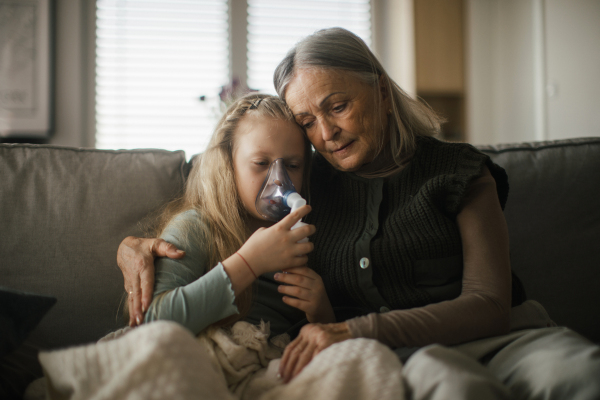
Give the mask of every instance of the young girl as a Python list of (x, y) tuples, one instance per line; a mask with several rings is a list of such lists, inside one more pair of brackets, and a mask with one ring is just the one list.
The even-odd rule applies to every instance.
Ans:
[[(310, 144), (283, 102), (278, 97), (252, 93), (240, 99), (230, 106), (219, 122), (207, 149), (195, 162), (187, 182), (183, 198), (162, 215), (161, 237), (187, 253), (182, 259), (159, 258), (155, 263), (155, 288), (152, 302), (145, 317), (145, 322), (163, 319), (179, 322), (196, 334), (211, 325), (228, 325), (244, 317), (250, 309), (252, 283), (262, 275), (258, 296), (281, 293), (288, 296), (271, 299), (285, 307), (294, 307), (304, 312), (309, 322), (335, 322), (333, 312), (320, 277), (306, 266), (308, 253), (313, 250), (313, 243), (296, 243), (315, 232), (313, 224), (290, 230), (295, 223), (310, 212), (310, 206), (303, 206), (277, 223), (265, 220), (255, 209), (255, 199), (272, 162), (281, 158), (296, 189), (307, 198), (311, 153)], [(272, 273), (282, 270), (294, 275), (292, 283), (287, 275), (285, 281), (292, 284), (273, 287), (280, 275)], [(255, 307), (250, 322), (268, 321), (272, 315), (261, 315), (261, 307)], [(286, 327), (271, 326), (272, 333), (281, 333)]]

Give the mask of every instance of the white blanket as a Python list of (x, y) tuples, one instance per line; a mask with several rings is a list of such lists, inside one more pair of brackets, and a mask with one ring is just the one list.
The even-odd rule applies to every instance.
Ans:
[(243, 400), (306, 399), (404, 399), (404, 391), (401, 373), (402, 367), (397, 357), (390, 349), (374, 340), (364, 339), (348, 340), (331, 346), (316, 356), (299, 375), (288, 384), (283, 384), (277, 377), (279, 358), (289, 339), (280, 336), (268, 341), (269, 327), (264, 323), (257, 327), (244, 322), (238, 322), (230, 329), (212, 329), (196, 338), (179, 325), (169, 322), (154, 322), (91, 345), (40, 353), (39, 357), (45, 373), (48, 399), (88, 399), (92, 400), (147, 399), (239, 399)]

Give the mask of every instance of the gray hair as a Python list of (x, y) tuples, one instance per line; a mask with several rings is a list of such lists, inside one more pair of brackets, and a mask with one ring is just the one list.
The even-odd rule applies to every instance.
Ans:
[[(426, 104), (410, 97), (389, 76), (379, 61), (371, 51), (363, 40), (348, 30), (341, 28), (330, 28), (320, 30), (298, 42), (287, 54), (277, 67), (274, 73), (274, 86), (281, 99), (285, 100), (285, 92), (296, 71), (301, 68), (317, 68), (347, 71), (354, 74), (359, 79), (375, 88), (379, 92), (380, 78), (390, 95), (391, 105), (390, 143), (395, 163), (400, 166), (415, 152), (417, 136), (431, 136), (440, 132), (440, 125), (443, 120)], [(380, 150), (383, 145), (383, 134), (382, 139)]]

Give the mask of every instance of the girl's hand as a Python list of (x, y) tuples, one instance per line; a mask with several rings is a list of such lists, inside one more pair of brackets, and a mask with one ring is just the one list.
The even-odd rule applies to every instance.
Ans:
[(304, 367), (320, 352), (331, 345), (352, 338), (346, 322), (332, 324), (309, 324), (304, 326), (300, 331), (298, 337), (291, 342), (285, 349), (279, 368), (279, 372), (285, 383), (289, 382), (292, 378), (299, 374)]
[(291, 230), (292, 226), (311, 211), (310, 205), (304, 205), (277, 223), (268, 228), (259, 228), (238, 251), (248, 263), (257, 276), (264, 273), (278, 271), (286, 268), (306, 265), (308, 259), (307, 255), (315, 248), (311, 242), (301, 243), (297, 242), (315, 233), (316, 229), (314, 225), (307, 225)]
[(311, 323), (331, 323), (336, 322), (334, 313), (326, 292), (322, 279), (316, 272), (305, 266), (284, 269), (284, 273), (276, 273), (274, 279), (285, 284), (278, 287), (278, 291), (286, 295), (283, 298), (283, 302), (306, 313), (307, 320)]

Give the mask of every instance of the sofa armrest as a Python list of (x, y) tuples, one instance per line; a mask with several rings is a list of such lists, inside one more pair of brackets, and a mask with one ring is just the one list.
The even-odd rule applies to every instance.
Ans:
[(184, 153), (159, 150), (125, 150), (121, 151), (82, 149), (42, 145), (0, 144), (0, 281), (3, 286), (56, 297), (58, 301), (29, 337), (30, 343), (39, 348), (49, 349), (94, 341), (125, 323), (119, 315), (122, 311), (123, 278), (116, 262), (116, 254), (119, 243), (128, 235), (143, 235), (143, 230), (139, 222), (182, 191), (187, 172), (187, 165)]
[(597, 320), (600, 315), (600, 291), (598, 287), (600, 280), (600, 138), (581, 138), (575, 139), (478, 147), (490, 155), (493, 161), (505, 168), (508, 174), (510, 190), (505, 212), (509, 229), (512, 267), (523, 282), (528, 297), (540, 301), (547, 309), (550, 315), (558, 324), (568, 326), (596, 342), (600, 342), (600, 325)]

